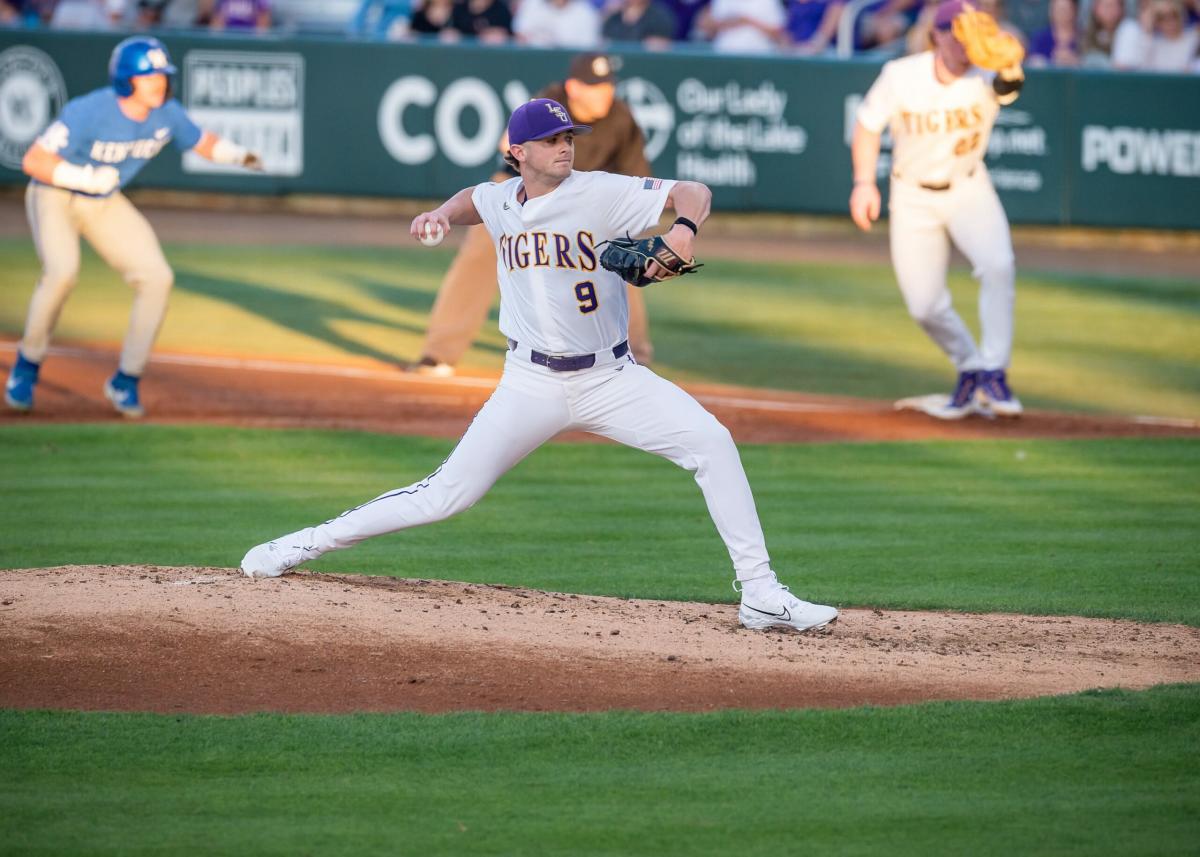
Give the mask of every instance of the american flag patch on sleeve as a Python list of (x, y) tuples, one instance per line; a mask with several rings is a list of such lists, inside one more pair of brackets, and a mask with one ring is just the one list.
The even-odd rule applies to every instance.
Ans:
[(646, 178), (643, 185), (643, 190), (656, 190), (661, 188), (662, 184), (662, 179)]

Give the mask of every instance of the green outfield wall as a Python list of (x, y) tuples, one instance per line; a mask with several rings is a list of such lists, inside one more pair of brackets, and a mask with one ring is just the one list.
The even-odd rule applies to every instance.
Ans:
[[(165, 38), (178, 66), (177, 94), (199, 123), (263, 152), (269, 170), (263, 175), (248, 175), (167, 150), (137, 178), (138, 185), (267, 194), (306, 193), (438, 198), (487, 178), (498, 164), (495, 146), (510, 110), (547, 82), (563, 77), (569, 53), (497, 47), (285, 39), (235, 39), (182, 34)], [(843, 213), (850, 188), (849, 136), (854, 108), (879, 69), (872, 62), (723, 57), (687, 52), (626, 54), (620, 89), (644, 129), (657, 175), (705, 181), (721, 210)], [(1034, 70), (1020, 101), (1000, 113), (986, 162), (1013, 222), (1200, 229), (1200, 77)], [(106, 62), (117, 35), (0, 30), (0, 183), (20, 183), (19, 156), (67, 99), (106, 84)]]

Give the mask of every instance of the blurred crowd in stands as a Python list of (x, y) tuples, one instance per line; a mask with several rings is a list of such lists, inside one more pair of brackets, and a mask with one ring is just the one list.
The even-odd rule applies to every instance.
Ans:
[[(853, 42), (840, 52), (888, 57), (926, 49), (936, 0), (0, 0), (0, 25), (95, 29), (206, 28), (223, 31), (266, 32), (339, 32), (374, 39), (506, 42), (573, 49), (633, 45), (652, 51), (682, 46), (706, 46), (717, 52), (747, 54), (832, 55), (839, 37)], [(1200, 73), (1200, 0), (978, 0), (977, 6), (995, 15), (1002, 27), (1020, 38), (1028, 49), (1027, 65)]]

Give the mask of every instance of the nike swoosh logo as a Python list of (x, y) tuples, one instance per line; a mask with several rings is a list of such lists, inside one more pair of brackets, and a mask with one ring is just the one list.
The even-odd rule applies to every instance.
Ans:
[(774, 613), (759, 609), (747, 604), (745, 606), (749, 609), (764, 615), (781, 619), (785, 621), (790, 621), (791, 619), (790, 611), (785, 606), (780, 613)]
[(505, 211), (509, 210), (509, 206), (507, 202), (506, 201), (503, 205), (503, 210), (505, 210)]
[(17, 387), (19, 383), (17, 379), (10, 377), (6, 383), (6, 391), (11, 391)]

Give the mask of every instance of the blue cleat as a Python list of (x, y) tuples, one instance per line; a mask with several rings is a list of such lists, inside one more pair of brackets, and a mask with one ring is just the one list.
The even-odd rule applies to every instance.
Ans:
[(1020, 401), (1012, 392), (1007, 382), (1005, 369), (979, 371), (979, 382), (978, 395), (980, 399), (991, 412), (999, 416), (1008, 417), (1020, 416), (1023, 412), (1023, 407)]
[(104, 392), (106, 397), (120, 415), (133, 419), (144, 417), (144, 410), (140, 403), (138, 389), (139, 378), (119, 371), (105, 383)]
[(17, 361), (12, 370), (6, 384), (5, 397), (6, 404), (15, 411), (26, 412), (31, 411), (33, 406), (34, 390), (37, 382), (40, 365), (27, 360), (18, 350)]
[(956, 387), (949, 400), (941, 407), (930, 413), (938, 418), (948, 420), (958, 420), (978, 411), (975, 400), (979, 384), (979, 371), (961, 371), (958, 376)]

